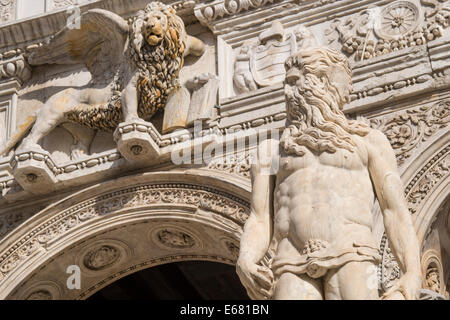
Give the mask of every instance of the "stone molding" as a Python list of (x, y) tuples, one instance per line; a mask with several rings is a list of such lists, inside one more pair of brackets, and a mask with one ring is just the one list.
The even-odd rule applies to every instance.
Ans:
[(129, 267), (113, 274), (102, 280), (81, 293), (77, 298), (77, 300), (82, 300), (86, 299), (93, 294), (101, 289), (105, 287), (109, 284), (114, 282), (128, 275), (139, 271), (145, 269), (169, 263), (173, 263), (187, 261), (204, 261), (217, 262), (226, 264), (230, 265), (234, 265), (236, 262), (228, 258), (217, 255), (187, 255), (179, 254), (177, 255), (172, 255), (166, 256), (159, 258), (151, 259)]

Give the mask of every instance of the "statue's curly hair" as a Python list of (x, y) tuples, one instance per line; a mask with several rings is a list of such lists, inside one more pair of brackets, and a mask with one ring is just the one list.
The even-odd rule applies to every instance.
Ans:
[(338, 147), (353, 152), (356, 145), (351, 136), (353, 134), (364, 136), (370, 132), (367, 125), (359, 121), (348, 120), (341, 110), (346, 102), (350, 102), (350, 96), (342, 97), (339, 91), (329, 78), (330, 71), (347, 73), (349, 81), (348, 86), (351, 87), (351, 70), (350, 65), (346, 57), (338, 51), (322, 47), (313, 47), (302, 50), (287, 59), (285, 66), (288, 73), (295, 67), (298, 71), (301, 78), (297, 82), (292, 94), (287, 97), (288, 125), (282, 137), (281, 144), (288, 154), (303, 155), (306, 147), (313, 151), (335, 153)]

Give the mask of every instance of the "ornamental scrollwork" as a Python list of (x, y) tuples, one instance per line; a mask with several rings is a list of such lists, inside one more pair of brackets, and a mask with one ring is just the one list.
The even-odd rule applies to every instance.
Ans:
[(447, 126), (450, 120), (450, 101), (443, 101), (435, 105), (427, 106), (422, 106), (418, 108), (410, 109), (400, 113), (395, 113), (391, 116), (378, 118), (371, 120), (371, 126), (380, 130), (387, 136), (396, 154), (399, 165), (402, 165), (412, 154), (414, 150), (436, 133)]

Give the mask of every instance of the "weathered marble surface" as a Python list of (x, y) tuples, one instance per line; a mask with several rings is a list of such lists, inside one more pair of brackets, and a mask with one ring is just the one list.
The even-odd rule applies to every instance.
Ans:
[[(78, 139), (62, 126), (58, 126), (41, 141), (42, 150), (30, 160), (26, 154), (20, 159), (14, 159), (12, 153), (0, 159), (0, 292), (13, 298), (75, 298), (65, 287), (65, 271), (59, 267), (72, 263), (71, 257), (77, 255), (89, 257), (87, 265), (98, 267), (93, 257), (113, 258), (123, 248), (114, 240), (127, 242), (128, 233), (114, 230), (109, 217), (120, 216), (120, 207), (127, 206), (132, 213), (121, 217), (125, 231), (134, 220), (146, 201), (153, 202), (152, 214), (160, 215), (159, 208), (174, 219), (161, 238), (178, 243), (187, 234), (197, 243), (212, 243), (207, 255), (197, 248), (189, 252), (166, 245), (154, 255), (142, 250), (136, 250), (131, 268), (118, 259), (108, 267), (94, 271), (86, 267), (83, 272), (96, 273), (86, 284), (89, 288), (81, 296), (86, 297), (100, 288), (105, 279), (115, 279), (132, 271), (134, 267), (148, 267), (158, 263), (202, 258), (222, 261), (217, 252), (227, 257), (226, 263), (236, 263), (241, 229), (233, 229), (232, 218), (223, 218), (210, 239), (197, 219), (200, 213), (206, 224), (218, 218), (202, 206), (198, 196), (209, 197), (212, 193), (190, 192), (207, 180), (217, 196), (228, 183), (234, 184), (231, 193), (250, 201), (250, 158), (257, 130), (285, 130), (287, 116), (282, 76), (268, 86), (248, 85), (251, 90), (242, 93), (233, 79), (241, 74), (264, 73), (258, 64), (250, 68), (248, 54), (238, 59), (245, 44), (255, 53), (259, 44), (268, 64), (284, 73), (283, 63), (284, 53), (278, 50), (272, 55), (273, 46), (282, 43), (289, 52), (294, 42), (300, 47), (305, 39), (315, 38), (317, 42), (343, 53), (349, 58), (353, 71), (353, 91), (343, 111), (348, 118), (363, 121), (386, 135), (396, 156), (408, 208), (418, 237), (421, 257), (422, 287), (444, 297), (449, 288), (448, 242), (449, 222), (444, 209), (450, 190), (450, 137), (449, 133), (450, 109), (449, 1), (425, 0), (388, 1), (384, 0), (356, 1), (352, 0), (247, 0), (181, 1), (163, 0), (174, 8), (183, 20), (187, 33), (200, 39), (208, 46), (201, 58), (188, 56), (179, 76), (181, 86), (202, 73), (216, 75), (219, 82), (218, 96), (214, 103), (212, 119), (203, 121), (203, 129), (195, 134), (193, 129), (163, 133), (164, 114), (155, 115), (151, 124), (138, 125), (150, 147), (159, 157), (157, 162), (126, 160), (121, 153), (112, 132), (96, 132), (87, 154), (81, 154), (73, 141), (95, 133), (76, 128)], [(68, 88), (84, 88), (91, 80), (91, 72), (81, 65), (56, 65), (30, 66), (27, 62), (29, 55), (65, 26), (70, 13), (63, 7), (70, 1), (58, 1), (61, 7), (27, 19), (12, 21), (17, 12), (14, 1), (1, 1), (0, 20), (7, 18), (8, 22), (0, 25), (0, 142), (9, 140), (17, 127), (46, 103), (51, 96)], [(137, 190), (130, 191), (136, 201), (130, 201), (112, 192), (107, 217), (99, 214), (96, 219), (82, 222), (75, 213), (77, 207), (70, 199), (88, 200), (93, 184), (101, 194), (108, 181), (123, 177), (119, 184), (131, 187), (139, 181), (129, 174), (141, 175), (151, 171), (163, 172), (163, 178), (146, 180), (164, 184), (164, 192), (148, 193)], [(386, 236), (382, 212), (376, 201), (373, 211), (373, 236), (382, 256), (376, 275), (380, 294), (393, 287), (403, 274)], [(236, 134), (247, 142), (226, 154), (226, 161), (219, 157), (208, 163), (178, 166), (171, 163), (171, 152), (186, 141), (191, 142), (191, 151), (206, 148), (199, 137), (211, 134), (225, 146), (236, 142)], [(12, 168), (18, 161), (33, 161), (49, 175), (49, 188), (42, 194), (33, 195), (30, 190), (24, 190), (12, 173)], [(96, 8), (114, 12), (129, 23), (148, 4), (148, 0), (96, 0), (80, 2), (80, 13)], [(399, 8), (412, 19), (390, 18), (387, 27), (401, 23), (408, 23), (396, 40), (388, 34), (397, 30), (379, 30), (377, 24)], [(50, 223), (58, 234), (55, 246), (38, 242), (35, 231), (43, 231)], [(190, 176), (190, 188), (166, 184), (174, 179), (168, 171)], [(58, 218), (71, 211), (70, 218), (58, 222), (35, 217), (48, 214), (46, 207), (53, 207)], [(177, 219), (175, 201), (186, 201), (189, 208), (184, 216), (186, 226)], [(92, 238), (100, 224), (105, 228), (101, 244)], [(270, 249), (261, 262), (269, 266), (274, 255)], [(88, 247), (90, 253), (78, 251), (75, 238)], [(151, 241), (159, 246), (158, 229)], [(272, 28), (275, 21), (281, 23), (283, 31)], [(84, 190), (87, 197), (75, 198), (75, 194)], [(180, 119), (184, 121), (190, 107), (186, 107)], [(190, 203), (199, 204), (194, 216)], [(156, 219), (154, 225), (164, 227), (164, 221)], [(145, 223), (134, 234), (145, 233)], [(134, 133), (138, 132), (136, 123), (129, 123)], [(87, 227), (77, 234), (79, 223)], [(55, 256), (62, 256), (53, 264), (48, 264)], [(25, 271), (35, 276), (22, 279)], [(58, 207), (54, 205), (65, 198), (69, 199)], [(78, 154), (78, 160), (71, 159), (72, 152)], [(435, 297), (429, 291), (421, 297)], [(307, 33), (301, 31), (300, 25), (307, 26)], [(409, 25), (418, 29), (409, 31)], [(210, 103), (203, 105), (209, 111)]]

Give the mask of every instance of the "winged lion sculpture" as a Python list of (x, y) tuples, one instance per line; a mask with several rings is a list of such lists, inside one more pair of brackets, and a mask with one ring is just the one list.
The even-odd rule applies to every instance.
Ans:
[[(73, 123), (96, 130), (113, 131), (120, 122), (141, 119), (148, 121), (158, 111), (164, 108), (169, 95), (178, 87), (178, 76), (184, 62), (184, 57), (190, 54), (201, 56), (205, 50), (205, 44), (197, 38), (187, 35), (184, 24), (173, 8), (160, 2), (152, 2), (139, 12), (130, 25), (121, 17), (109, 11), (98, 9), (90, 10), (80, 16), (78, 29), (66, 27), (52, 37), (47, 44), (37, 49), (28, 58), (30, 65), (55, 64), (84, 64), (92, 75), (92, 79), (87, 86), (79, 88), (70, 88), (55, 94), (15, 132), (8, 143), (0, 150), (0, 154), (6, 154), (21, 142), (16, 150), (34, 148), (40, 148), (38, 142), (57, 126)], [(72, 134), (78, 143), (80, 153), (88, 152), (88, 148), (93, 136)]]

